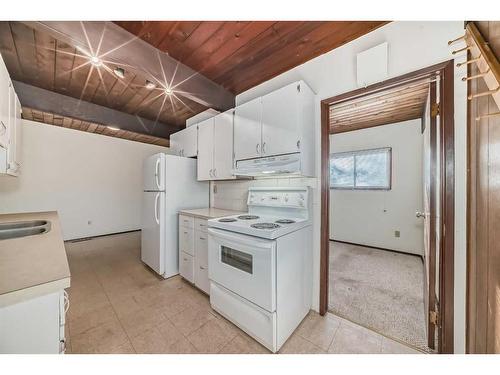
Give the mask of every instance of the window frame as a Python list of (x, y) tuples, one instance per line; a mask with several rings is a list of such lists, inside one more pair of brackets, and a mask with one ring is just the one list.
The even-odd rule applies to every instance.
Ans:
[[(365, 149), (359, 150), (347, 151), (335, 153), (331, 153), (329, 157), (330, 163), (330, 169), (331, 167), (331, 162), (333, 157), (352, 156), (353, 158), (353, 186), (346, 187), (336, 186), (332, 186), (332, 177), (330, 173), (330, 177), (329, 186), (330, 190), (357, 190), (355, 191), (364, 190), (391, 191), (392, 187), (392, 147), (379, 147), (377, 148)], [(382, 150), (387, 151), (388, 155), (389, 155), (387, 163), (387, 177), (388, 185), (383, 187), (371, 186), (356, 186), (356, 156), (362, 154)]]

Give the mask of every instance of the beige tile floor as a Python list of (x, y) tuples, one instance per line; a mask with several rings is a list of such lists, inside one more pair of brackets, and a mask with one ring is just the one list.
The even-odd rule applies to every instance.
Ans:
[[(208, 297), (178, 276), (165, 280), (160, 279), (140, 262), (140, 231), (124, 234), (101, 237), (85, 241), (65, 243), (72, 275), (71, 286), (69, 290), (70, 304), (66, 323), (67, 353), (269, 353), (269, 351), (228, 321), (211, 309)], [(281, 349), (280, 353), (292, 354), (299, 353), (418, 353), (411, 348), (331, 314), (321, 317), (318, 313), (311, 312)]]

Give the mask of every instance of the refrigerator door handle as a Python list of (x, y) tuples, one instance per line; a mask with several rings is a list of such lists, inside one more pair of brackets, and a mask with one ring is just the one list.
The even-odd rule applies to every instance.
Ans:
[(159, 172), (159, 167), (161, 160), (160, 156), (156, 161), (155, 172), (155, 178), (158, 189), (160, 189)]
[(155, 220), (157, 224), (161, 224), (160, 223), (158, 215), (158, 208), (157, 210), (158, 205), (158, 201), (160, 197), (160, 193), (157, 193), (156, 198), (155, 196), (154, 212), (155, 216)]

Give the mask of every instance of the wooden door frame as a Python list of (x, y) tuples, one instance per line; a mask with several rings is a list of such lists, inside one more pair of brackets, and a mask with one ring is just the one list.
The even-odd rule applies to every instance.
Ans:
[(406, 82), (439, 74), (441, 78), (440, 91), (440, 121), (439, 126), (441, 147), (440, 151), (441, 169), (441, 228), (439, 284), (440, 311), (438, 319), (439, 323), (438, 336), (438, 353), (453, 353), (454, 349), (454, 244), (454, 194), (455, 190), (454, 141), (454, 61), (450, 60), (362, 88), (321, 100), (321, 213), (320, 240), (320, 314), (325, 315), (328, 310), (329, 230), (329, 180), (329, 156), (330, 152), (329, 109), (331, 104), (375, 93)]

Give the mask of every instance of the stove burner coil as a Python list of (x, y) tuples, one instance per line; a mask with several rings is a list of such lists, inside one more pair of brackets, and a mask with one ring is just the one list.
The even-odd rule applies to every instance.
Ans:
[(217, 221), (225, 223), (229, 222), (233, 222), (238, 221), (234, 218), (224, 218), (220, 219)]
[(273, 223), (255, 223), (257, 224), (252, 224), (251, 227), (257, 229), (273, 229), (280, 228), (280, 225)]
[(237, 217), (238, 219), (245, 220), (252, 220), (260, 218), (258, 217), (260, 216), (252, 215), (241, 215)]
[(282, 224), (292, 224), (296, 222), (294, 220), (286, 219), (281, 219), (276, 221), (275, 222), (275, 223)]

